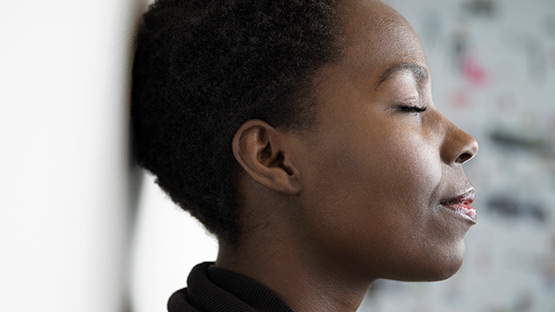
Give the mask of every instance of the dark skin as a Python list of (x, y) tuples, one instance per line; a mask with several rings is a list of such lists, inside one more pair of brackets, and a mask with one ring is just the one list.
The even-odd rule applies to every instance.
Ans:
[(221, 243), (216, 266), (251, 277), (275, 292), (296, 311), (356, 311), (371, 283), (379, 278), (426, 281), (444, 279), (454, 274), (462, 264), (464, 249), (463, 237), (474, 222), (445, 207), (444, 202), (472, 189), (461, 166), (478, 152), (478, 144), (472, 137), (454, 125), (437, 111), (431, 97), (431, 80), (425, 55), (413, 30), (397, 12), (379, 1), (367, 0), (345, 0), (340, 3), (339, 18), (344, 34), (339, 40), (344, 49), (340, 61), (325, 66), (315, 75), (312, 93), (316, 100), (316, 124), (309, 130), (297, 131), (273, 127), (261, 120), (248, 120), (237, 130), (232, 143), (234, 155), (244, 171), (237, 180), (242, 232), (238, 245), (233, 248)]

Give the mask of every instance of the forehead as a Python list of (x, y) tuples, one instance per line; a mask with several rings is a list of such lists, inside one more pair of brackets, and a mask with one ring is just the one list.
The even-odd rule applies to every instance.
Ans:
[(421, 45), (413, 29), (403, 17), (393, 9), (380, 1), (370, 0), (342, 0), (339, 5), (338, 20), (342, 33), (339, 43), (343, 50), (343, 54), (339, 65), (348, 72), (355, 74), (362, 70), (366, 71), (367, 75), (369, 70), (374, 74), (376, 79), (388, 69), (398, 64), (417, 64), (427, 68), (427, 62)]

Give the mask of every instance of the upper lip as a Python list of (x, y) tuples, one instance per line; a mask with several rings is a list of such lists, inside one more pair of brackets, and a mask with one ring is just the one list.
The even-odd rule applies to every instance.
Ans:
[(449, 198), (441, 202), (442, 205), (458, 205), (463, 204), (470, 205), (474, 200), (475, 196), (475, 192), (473, 188), (469, 190), (464, 192), (460, 195)]

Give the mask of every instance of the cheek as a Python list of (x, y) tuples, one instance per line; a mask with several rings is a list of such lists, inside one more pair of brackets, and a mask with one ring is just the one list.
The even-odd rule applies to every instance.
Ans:
[(327, 249), (327, 253), (358, 260), (361, 266), (380, 268), (381, 272), (373, 273), (396, 279), (424, 279), (438, 279), (453, 273), (460, 265), (461, 245), (460, 234), (452, 233), (437, 214), (437, 192), (442, 178), (442, 164), (437, 146), (415, 131), (407, 132), (384, 131), (364, 140), (355, 140), (353, 134), (335, 138), (333, 147), (319, 150), (312, 167), (305, 199), (304, 207), (310, 207), (305, 219), (314, 240), (325, 239), (319, 243)]
[(403, 134), (378, 142), (374, 146), (375, 150), (371, 153), (373, 177), (372, 183), (379, 188), (385, 189), (397, 195), (402, 195), (401, 198), (410, 198), (414, 200), (424, 197), (429, 197), (430, 193), (439, 183), (441, 179), (441, 163), (437, 147), (417, 135), (403, 133)]
[(348, 141), (335, 152), (333, 157), (340, 157), (340, 161), (335, 160), (335, 167), (341, 170), (333, 172), (342, 180), (342, 185), (349, 187), (346, 191), (356, 198), (360, 196), (371, 197), (378, 213), (381, 206), (392, 207), (384, 212), (394, 209), (402, 209), (405, 214), (416, 209), (421, 210), (424, 204), (428, 207), (441, 180), (442, 174), (442, 165), (438, 147), (416, 131), (395, 130), (376, 133), (374, 137), (361, 143), (356, 144)]
[[(397, 232), (391, 238), (402, 233), (415, 234), (406, 230), (413, 228), (416, 233), (424, 224), (431, 205), (430, 200), (441, 179), (441, 164), (438, 152), (422, 139), (415, 135), (411, 136), (405, 133), (397, 136), (389, 132), (389, 136), (374, 130), (374, 136), (357, 141), (354, 135), (347, 135), (333, 141), (337, 143), (331, 148), (319, 150), (317, 160), (312, 167), (307, 192), (313, 202), (309, 206), (318, 207), (317, 216), (323, 219), (318, 222), (336, 227), (343, 226), (347, 235), (374, 237), (379, 237), (388, 232)], [(403, 233), (397, 230), (404, 228)]]

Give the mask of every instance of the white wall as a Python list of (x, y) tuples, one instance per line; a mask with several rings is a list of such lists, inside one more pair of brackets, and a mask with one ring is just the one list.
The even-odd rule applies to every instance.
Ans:
[(127, 119), (132, 36), (139, 11), (144, 11), (145, 1), (131, 0), (120, 1), (108, 0), (86, 1), (65, 0), (5, 1), (0, 12), (0, 292), (0, 311), (123, 311), (129, 203), (127, 129)]

